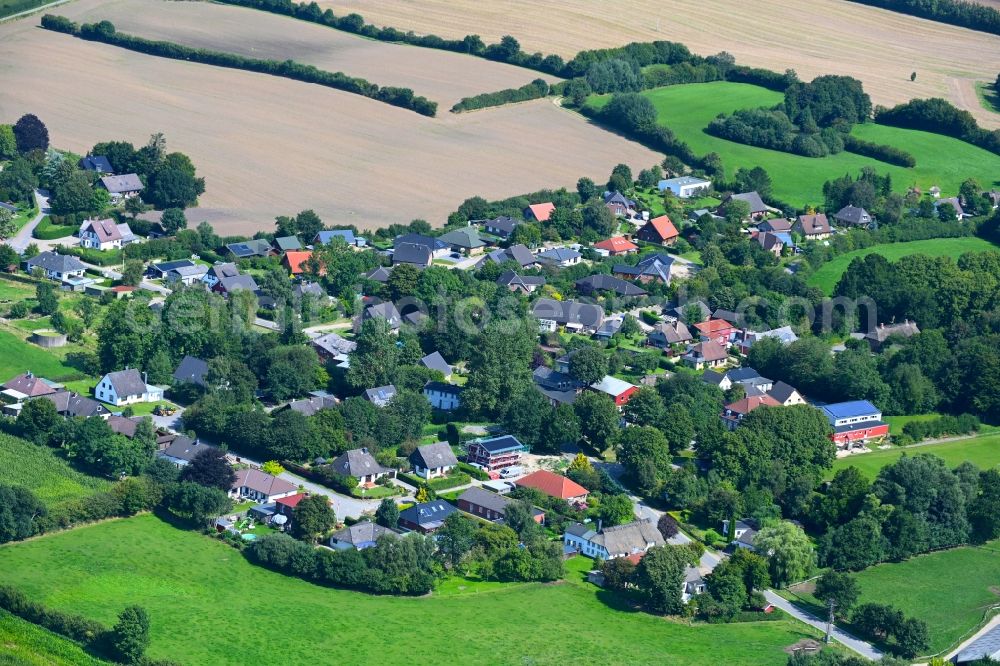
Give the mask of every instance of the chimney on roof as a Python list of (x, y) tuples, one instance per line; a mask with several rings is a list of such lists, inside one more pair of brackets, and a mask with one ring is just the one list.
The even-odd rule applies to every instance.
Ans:
[(603, 520), (600, 518), (598, 520), (597, 531), (599, 534), (602, 530)]
[(361, 449), (362, 453), (367, 454), (368, 454), (368, 450), (367, 447), (362, 447)]

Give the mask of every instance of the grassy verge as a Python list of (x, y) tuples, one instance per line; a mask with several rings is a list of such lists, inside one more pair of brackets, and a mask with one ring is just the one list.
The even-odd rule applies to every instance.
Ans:
[(996, 113), (1000, 113), (1000, 92), (998, 92), (994, 84), (987, 82), (978, 82), (976, 85), (976, 92), (982, 106), (988, 110)]
[(5, 611), (0, 610), (0, 663), (12, 666), (93, 666), (110, 665), (110, 663), (90, 656), (78, 644), (19, 618)]
[(880, 254), (890, 261), (895, 261), (909, 255), (922, 254), (930, 256), (946, 256), (956, 259), (964, 253), (993, 250), (1000, 250), (996, 245), (977, 237), (959, 237), (881, 244), (839, 255), (816, 270), (807, 280), (808, 285), (820, 288), (825, 294), (830, 295), (853, 259), (875, 253)]
[(1000, 465), (1000, 435), (980, 435), (982, 436), (947, 442), (884, 449), (837, 459), (828, 474), (830, 478), (840, 469), (852, 466), (856, 467), (868, 478), (874, 479), (881, 468), (894, 462), (904, 455), (933, 454), (943, 459), (950, 467), (954, 467), (966, 461), (972, 462), (982, 469), (988, 469)]
[[(679, 666), (719, 663), (780, 666), (788, 660), (782, 648), (815, 633), (804, 625), (789, 620), (731, 625), (693, 625), (635, 612), (611, 595), (585, 582), (579, 566), (572, 562), (563, 583), (495, 585), (489, 594), (459, 594), (461, 583), (445, 583), (446, 593), (419, 598), (376, 596), (321, 587), (251, 565), (230, 547), (196, 533), (179, 530), (150, 515), (100, 523), (0, 548), (0, 569), (28, 595), (47, 604), (111, 624), (125, 604), (142, 604), (151, 615), (150, 656), (194, 664), (269, 663), (277, 654), (287, 663), (314, 663), (320, 654), (323, 662), (436, 663), (507, 663), (562, 664), (569, 654), (603, 654), (613, 645), (615, 663), (668, 663)], [(294, 612), (295, 622), (284, 623), (280, 631), (242, 631), (237, 641), (219, 640), (221, 633), (246, 625), (248, 618), (273, 617), (275, 599)], [(504, 640), (494, 631), (469, 631), (469, 619), (503, 631)], [(434, 632), (408, 632), (415, 618)]]
[(6, 434), (0, 433), (0, 467), (3, 471), (3, 483), (27, 487), (43, 502), (50, 505), (87, 496), (109, 489), (111, 485), (109, 481), (81, 473), (72, 468), (67, 461), (50, 448), (36, 445), (23, 439)]
[[(80, 375), (79, 371), (64, 363), (61, 357), (55, 352), (63, 352), (65, 348), (49, 351), (36, 346), (6, 330), (0, 330), (0, 377), (5, 381), (13, 376), (30, 370), (37, 375), (56, 380)], [(23, 335), (28, 335), (26, 330)]]

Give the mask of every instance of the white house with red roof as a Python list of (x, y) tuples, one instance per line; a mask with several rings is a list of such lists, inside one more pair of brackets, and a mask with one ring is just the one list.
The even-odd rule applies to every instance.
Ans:
[(544, 203), (532, 204), (526, 207), (524, 211), (525, 218), (529, 220), (535, 220), (541, 222), (547, 221), (555, 209), (555, 205), (551, 202), (546, 202)]
[(696, 323), (693, 325), (703, 342), (712, 341), (724, 347), (728, 346), (734, 333), (738, 332), (739, 329), (732, 324), (722, 319), (709, 319), (709, 320)]
[(730, 430), (735, 430), (746, 416), (756, 409), (763, 406), (776, 407), (783, 406), (779, 401), (767, 394), (749, 396), (725, 406), (721, 415), (722, 423)]
[(619, 256), (634, 253), (638, 251), (638, 246), (622, 236), (617, 236), (593, 244), (593, 248), (599, 252), (608, 256)]
[(79, 231), (80, 247), (102, 250), (116, 249), (136, 240), (136, 238), (127, 223), (118, 224), (113, 219), (103, 219), (101, 220), (87, 220), (82, 223)]

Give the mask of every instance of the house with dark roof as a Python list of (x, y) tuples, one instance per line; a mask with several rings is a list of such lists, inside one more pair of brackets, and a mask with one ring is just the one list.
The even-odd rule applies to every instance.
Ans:
[(480, 236), (477, 227), (470, 225), (449, 232), (439, 237), (440, 241), (448, 244), (451, 250), (455, 252), (459, 252), (467, 256), (471, 256), (481, 254), (486, 243)]
[(675, 226), (667, 215), (661, 215), (650, 220), (637, 231), (636, 236), (641, 241), (668, 246), (674, 244), (679, 236), (679, 233)]
[(555, 205), (551, 202), (532, 204), (526, 207), (523, 212), (525, 219), (530, 220), (535, 220), (540, 222), (544, 222), (548, 220), (555, 209)]
[(151, 264), (147, 269), (146, 273), (150, 278), (157, 279), (161, 279), (165, 277), (167, 273), (178, 268), (185, 267), (191, 267), (196, 265), (193, 261), (187, 259)]
[(792, 227), (792, 222), (785, 218), (773, 218), (775, 219), (764, 220), (756, 227), (759, 232), (781, 233), (782, 232), (786, 233), (791, 231)]
[(582, 294), (589, 296), (599, 292), (612, 292), (622, 297), (637, 297), (646, 295), (648, 292), (635, 284), (608, 274), (598, 274), (582, 278), (575, 282), (576, 289)]
[(756, 524), (748, 520), (737, 520), (733, 532), (734, 539), (731, 543), (735, 548), (741, 548), (753, 551), (755, 550), (754, 541), (757, 533)]
[(556, 369), (540, 366), (533, 371), (533, 380), (537, 389), (547, 398), (552, 406), (556, 407), (562, 404), (573, 404), (585, 385), (567, 373)]
[(57, 388), (53, 387), (48, 381), (35, 375), (31, 371), (15, 376), (4, 383), (3, 386), (6, 393), (17, 400), (36, 397), (51, 394), (56, 392)]
[(166, 446), (157, 452), (157, 456), (161, 457), (179, 467), (187, 466), (197, 455), (203, 451), (216, 448), (212, 445), (206, 444), (183, 435), (176, 435), (171, 438)]
[(65, 283), (74, 281), (83, 277), (86, 268), (82, 262), (74, 256), (58, 254), (50, 251), (46, 251), (26, 260), (26, 269), (29, 274), (34, 272), (36, 268), (42, 270), (48, 278), (61, 281)]
[[(110, 414), (109, 410), (97, 401), (74, 392), (64, 390), (60, 390), (53, 393), (47, 393), (37, 397), (40, 399), (45, 399), (53, 403), (58, 414), (70, 418), (89, 418), (93, 417), (108, 418)], [(132, 430), (134, 435), (134, 426)]]
[(621, 256), (634, 253), (638, 251), (638, 246), (622, 236), (616, 236), (593, 244), (593, 248), (603, 255), (610, 256)]
[(222, 278), (234, 277), (241, 274), (236, 264), (231, 262), (219, 262), (210, 267), (201, 279), (207, 286), (210, 289), (216, 285)]
[(954, 209), (956, 217), (959, 221), (969, 216), (965, 211), (959, 198), (955, 197), (950, 197), (937, 200), (934, 203), (935, 210), (938, 211), (941, 205), (949, 205)]
[(372, 484), (384, 477), (395, 478), (396, 470), (385, 467), (378, 463), (365, 447), (344, 452), (330, 463), (332, 470), (340, 475), (353, 477), (358, 480), (359, 485), (363, 486)]
[(392, 267), (379, 266), (364, 274), (363, 277), (366, 279), (383, 284), (387, 283), (392, 271)]
[(429, 534), (440, 528), (448, 517), (458, 511), (455, 506), (444, 500), (433, 500), (433, 501), (414, 505), (400, 512), (398, 523), (400, 528), (424, 534)]
[(705, 370), (702, 376), (702, 381), (713, 385), (726, 392), (735, 385), (743, 386), (746, 391), (752, 387), (758, 389), (763, 393), (770, 391), (774, 384), (773, 380), (761, 376), (755, 369), (748, 367), (733, 368), (723, 373), (712, 370)]
[(564, 546), (588, 557), (595, 559), (599, 557), (604, 560), (612, 559), (644, 553), (654, 546), (662, 546), (665, 542), (655, 524), (649, 518), (622, 525), (603, 528), (598, 524), (595, 531), (593, 523), (576, 523), (567, 527), (564, 536)]
[(396, 237), (393, 242), (393, 246), (398, 249), (401, 244), (410, 244), (425, 246), (431, 254), (433, 258), (442, 258), (448, 255), (450, 251), (449, 245), (438, 238), (416, 233), (408, 233)]
[(725, 348), (717, 342), (711, 340), (695, 344), (689, 351), (682, 355), (682, 361), (687, 365), (697, 370), (720, 367), (726, 363), (728, 359), (728, 354)]
[(958, 654), (953, 657), (953, 664), (962, 665), (986, 664), (1000, 662), (1000, 626), (993, 626), (959, 650)]
[(335, 396), (329, 395), (312, 395), (311, 397), (290, 401), (284, 408), (303, 414), (305, 416), (312, 416), (321, 410), (334, 408), (338, 402)]
[(96, 397), (103, 402), (119, 406), (145, 402), (157, 402), (163, 400), (164, 392), (162, 388), (147, 384), (143, 375), (136, 369), (127, 369), (120, 371), (112, 372), (103, 376), (94, 389)]
[(612, 268), (612, 274), (620, 278), (632, 280), (645, 284), (652, 282), (658, 282), (669, 285), (671, 277), (671, 268), (675, 259), (664, 254), (656, 254), (645, 257), (635, 265), (617, 264)]
[(846, 227), (869, 228), (875, 220), (866, 209), (849, 204), (838, 211), (834, 216), (834, 220), (839, 224)]
[(636, 202), (626, 197), (618, 191), (610, 191), (603, 194), (603, 200), (604, 204), (612, 214), (618, 217), (631, 217), (635, 211), (636, 207)]
[(384, 536), (393, 537), (399, 536), (397, 532), (382, 526), (369, 520), (365, 520), (346, 527), (332, 534), (329, 540), (330, 547), (336, 550), (361, 550), (377, 545), (378, 539)]
[(432, 370), (438, 370), (444, 375), (445, 379), (449, 378), (453, 372), (452, 366), (448, 364), (440, 352), (436, 351), (427, 355), (420, 359), (420, 365)]
[(247, 259), (257, 257), (267, 257), (274, 254), (274, 250), (270, 242), (265, 239), (251, 239), (251, 240), (233, 243), (226, 245), (227, 250), (237, 259)]
[(513, 233), (515, 228), (522, 222), (509, 216), (499, 216), (496, 218), (480, 222), (486, 232), (503, 240), (508, 240)]
[(908, 338), (919, 334), (920, 330), (916, 323), (907, 319), (899, 323), (882, 324), (865, 334), (865, 338), (874, 353), (882, 350), (893, 336), (900, 338)]
[(432, 264), (433, 256), (431, 251), (427, 246), (413, 243), (399, 243), (394, 246), (392, 258), (393, 265), (405, 264), (409, 264), (421, 269), (426, 268)]
[(746, 202), (750, 208), (750, 218), (759, 220), (765, 216), (769, 209), (763, 202), (761, 196), (755, 191), (750, 192), (729, 194), (725, 196), (718, 207), (718, 212), (724, 216), (727, 208), (730, 203), (738, 201)]
[(461, 404), (461, 395), (464, 391), (464, 387), (442, 382), (430, 381), (425, 384), (422, 390), (423, 395), (427, 398), (432, 407), (444, 411), (452, 411), (459, 408)]
[(338, 366), (344, 368), (349, 367), (349, 354), (356, 349), (356, 342), (344, 338), (336, 333), (328, 333), (310, 341), (311, 346), (323, 360), (336, 362)]
[(268, 502), (298, 494), (298, 487), (292, 483), (259, 470), (250, 468), (246, 468), (236, 471), (236, 477), (231, 486), (229, 493), (234, 499), (262, 502)]
[(186, 285), (192, 285), (198, 282), (204, 281), (209, 269), (202, 264), (193, 264), (189, 266), (185, 265), (179, 266), (168, 271), (163, 276), (164, 281), (170, 284), (180, 283)]
[(540, 276), (521, 276), (512, 270), (508, 270), (501, 273), (497, 280), (497, 284), (511, 291), (526, 294), (531, 294), (546, 283), (545, 278)]
[(98, 185), (107, 191), (110, 195), (112, 203), (117, 203), (123, 200), (136, 196), (145, 188), (137, 173), (130, 174), (116, 175), (110, 175), (104, 176), (99, 179)]
[[(504, 521), (507, 508), (518, 500), (511, 499), (477, 486), (472, 486), (464, 491), (457, 499), (457, 505), (460, 510), (481, 519), (493, 522), (500, 523)], [(544, 511), (532, 506), (532, 515), (535, 522), (539, 524), (544, 524)]]
[(768, 392), (769, 395), (783, 406), (789, 406), (805, 404), (805, 401), (801, 394), (792, 386), (782, 381), (777, 381)]
[(522, 269), (529, 268), (536, 268), (540, 265), (538, 260), (524, 244), (516, 244), (504, 249), (497, 249), (487, 253), (475, 266), (477, 270), (481, 268), (488, 262), (499, 264), (503, 264), (508, 261), (515, 261)]
[(398, 331), (402, 322), (401, 316), (395, 305), (390, 301), (384, 301), (367, 306), (363, 311), (361, 318), (362, 322), (372, 319), (383, 319), (388, 323), (391, 330)]
[(466, 446), (467, 456), (467, 462), (480, 465), (488, 471), (498, 471), (518, 464), (523, 453), (527, 453), (527, 448), (512, 434), (487, 438), (479, 438), (469, 441)]
[(776, 257), (780, 257), (786, 246), (784, 240), (776, 234), (769, 232), (757, 233), (754, 239), (762, 249)]
[(208, 372), (208, 363), (201, 359), (186, 354), (172, 375), (173, 380), (175, 384), (184, 383), (194, 384), (202, 387), (206, 387), (206, 376)]
[(113, 174), (114, 170), (109, 160), (106, 156), (88, 156), (82, 157), (79, 163), (80, 168), (86, 171), (92, 171), (100, 175), (109, 174)]
[(654, 328), (648, 335), (646, 341), (646, 345), (662, 349), (669, 349), (674, 345), (690, 342), (693, 338), (687, 326), (681, 320), (674, 320), (676, 321), (657, 324)]
[(279, 253), (283, 253), (289, 251), (299, 250), (303, 249), (302, 243), (298, 237), (293, 236), (276, 237), (273, 243), (274, 247)]
[[(713, 311), (704, 301), (698, 300), (680, 304), (674, 303), (667, 304), (663, 309), (664, 314), (671, 316), (683, 321), (688, 324), (693, 324), (708, 319), (711, 315)], [(688, 313), (688, 309), (697, 310), (699, 314), (699, 318), (695, 321), (689, 321)]]
[(428, 445), (418, 446), (410, 455), (408, 459), (413, 469), (414, 474), (424, 479), (428, 479), (445, 476), (458, 465), (458, 461), (450, 446), (447, 442), (438, 442)]
[(582, 259), (582, 255), (578, 252), (570, 248), (562, 247), (557, 247), (544, 250), (535, 255), (538, 262), (548, 265), (563, 268), (578, 264)]
[(532, 305), (532, 315), (539, 320), (539, 329), (543, 332), (554, 332), (561, 326), (573, 332), (597, 331), (604, 319), (604, 309), (597, 305), (577, 302), (572, 300), (562, 301), (557, 301), (553, 299), (540, 298)]
[(212, 290), (224, 296), (227, 296), (235, 291), (242, 290), (248, 291), (255, 294), (259, 293), (259, 288), (253, 277), (248, 274), (243, 274), (234, 276), (221, 278), (212, 288)]
[(386, 407), (392, 399), (396, 396), (397, 390), (395, 386), (390, 384), (385, 386), (364, 390), (363, 397), (377, 407)]
[(793, 232), (800, 233), (806, 240), (820, 240), (828, 238), (832, 235), (832, 230), (827, 217), (823, 212), (814, 214), (800, 215), (797, 219), (792, 228)]

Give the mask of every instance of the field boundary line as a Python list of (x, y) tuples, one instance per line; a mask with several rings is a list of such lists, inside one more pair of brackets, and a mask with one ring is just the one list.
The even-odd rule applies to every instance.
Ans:
[(47, 3), (31, 9), (26, 10), (7, 16), (0, 18), (0, 23), (15, 20), (44, 10), (56, 6), (70, 2), (73, 0), (56, 0), (53, 2)]

